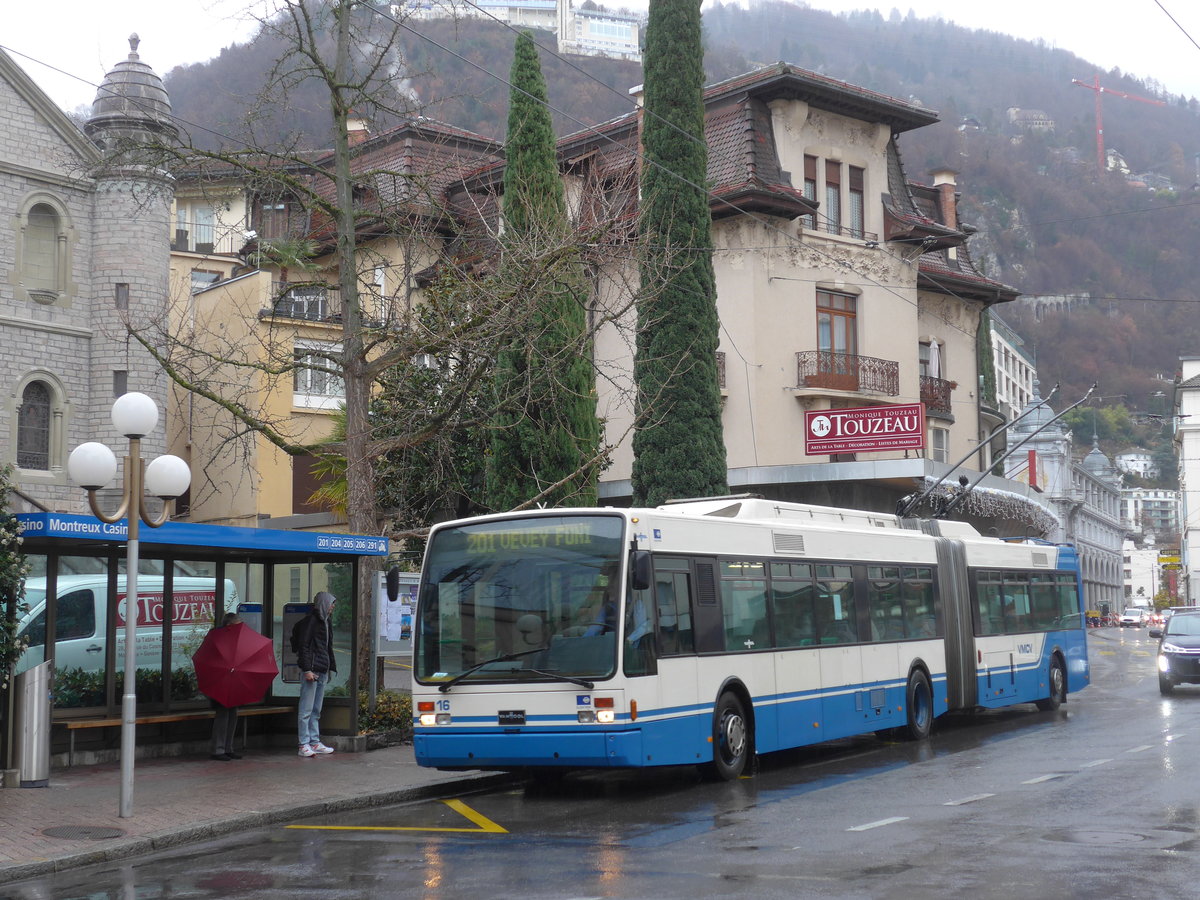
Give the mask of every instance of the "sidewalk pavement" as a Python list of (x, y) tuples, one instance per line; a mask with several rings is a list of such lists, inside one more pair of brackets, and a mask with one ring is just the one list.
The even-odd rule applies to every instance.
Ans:
[(512, 780), (506, 774), (448, 773), (417, 766), (410, 744), (362, 752), (341, 752), (309, 758), (299, 758), (294, 748), (248, 748), (242, 760), (216, 761), (206, 755), (137, 760), (134, 772), (131, 818), (119, 818), (121, 774), (119, 762), (51, 769), (48, 787), (0, 789), (0, 885), (78, 866), (147, 853), (278, 822), (482, 788)]

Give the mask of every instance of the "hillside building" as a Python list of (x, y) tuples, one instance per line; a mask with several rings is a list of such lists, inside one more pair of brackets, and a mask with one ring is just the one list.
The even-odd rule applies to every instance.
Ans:
[(1130, 451), (1118, 454), (1113, 458), (1116, 466), (1122, 473), (1134, 475), (1138, 477), (1150, 479), (1156, 479), (1160, 476), (1159, 468), (1150, 453), (1143, 451)]
[(1123, 488), (1122, 493), (1122, 517), (1129, 534), (1140, 541), (1149, 537), (1163, 544), (1173, 543), (1177, 540), (1179, 531), (1179, 492), (1165, 489)]
[(468, 3), (461, 0), (407, 0), (393, 5), (401, 14), (418, 18), (479, 18), (502, 22), (514, 27), (533, 28), (553, 32), (556, 36), (558, 54), (592, 55), (641, 61), (641, 38), (645, 18), (625, 11), (610, 10), (592, 2), (575, 3), (571, 0), (480, 0)]
[(1049, 114), (1042, 110), (1016, 107), (1011, 107), (1006, 110), (1007, 123), (1018, 129), (1035, 132), (1053, 132), (1056, 126), (1055, 121)]

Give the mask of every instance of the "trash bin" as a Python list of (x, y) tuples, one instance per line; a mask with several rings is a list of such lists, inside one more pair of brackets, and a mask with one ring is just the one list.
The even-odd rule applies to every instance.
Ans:
[(15, 717), (15, 752), (19, 783), (22, 788), (47, 787), (50, 764), (51, 703), (50, 686), (53, 663), (47, 660), (16, 676), (14, 684), (17, 707)]

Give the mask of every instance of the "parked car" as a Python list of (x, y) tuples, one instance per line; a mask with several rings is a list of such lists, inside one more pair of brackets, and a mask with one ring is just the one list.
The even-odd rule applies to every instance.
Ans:
[(1146, 624), (1147, 617), (1146, 610), (1139, 607), (1125, 609), (1119, 618), (1118, 624), (1123, 627), (1129, 626), (1140, 627)]
[(1168, 696), (1178, 684), (1200, 684), (1200, 612), (1176, 612), (1166, 623), (1160, 643), (1157, 659), (1160, 693)]

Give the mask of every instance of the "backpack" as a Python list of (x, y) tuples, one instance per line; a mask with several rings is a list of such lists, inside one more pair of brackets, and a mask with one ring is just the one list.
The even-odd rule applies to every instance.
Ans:
[(292, 653), (299, 655), (302, 645), (304, 641), (310, 615), (306, 614), (293, 625), (290, 637), (290, 644)]

